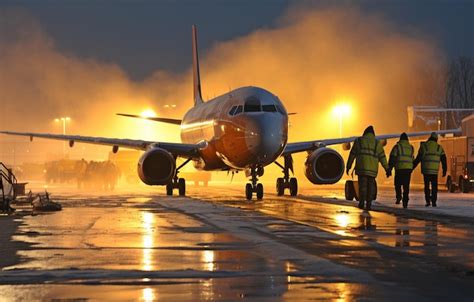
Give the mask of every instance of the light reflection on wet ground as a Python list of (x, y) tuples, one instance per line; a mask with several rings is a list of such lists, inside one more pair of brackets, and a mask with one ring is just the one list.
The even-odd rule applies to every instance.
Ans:
[[(408, 253), (421, 255), (442, 257), (466, 267), (470, 271), (474, 271), (474, 228), (470, 225), (454, 223), (450, 225), (431, 220), (412, 219), (386, 213), (373, 211), (369, 212), (363, 211), (353, 206), (336, 205), (309, 201), (296, 198), (271, 196), (271, 201), (247, 203), (240, 200), (237, 190), (220, 199), (227, 205), (247, 209), (256, 210), (266, 214), (292, 221), (309, 225), (322, 230), (346, 237), (352, 237), (358, 240), (347, 240), (352, 245), (364, 245), (363, 242), (376, 243)], [(286, 229), (286, 225), (279, 225), (274, 228)]]
[[(227, 196), (219, 198), (214, 197), (209, 200), (245, 210), (257, 211), (275, 217), (312, 227), (323, 232), (314, 236), (314, 240), (308, 240), (309, 235), (286, 224), (272, 226), (280, 240), (292, 241), (294, 245), (330, 260), (373, 273), (382, 280), (393, 282), (398, 279), (413, 286), (425, 287), (428, 291), (435, 292), (434, 288), (448, 288), (457, 284), (464, 288), (464, 293), (474, 293), (474, 286), (470, 290), (468, 284), (473, 284), (472, 276), (474, 269), (474, 229), (471, 224), (453, 222), (449, 225), (432, 220), (413, 219), (375, 211), (368, 212), (360, 210), (354, 206), (347, 206), (316, 202), (298, 198), (267, 196), (264, 202), (246, 202), (241, 200), (238, 191), (229, 188)], [(431, 271), (436, 271), (437, 277), (433, 280)], [(445, 290), (443, 294), (449, 295), (450, 290)], [(336, 237), (327, 236), (328, 232), (335, 235)], [(418, 278), (431, 280), (425, 282)], [(205, 199), (204, 195), (198, 195)]]
[(242, 250), (246, 246), (238, 238), (181, 214), (152, 209), (147, 210), (130, 208), (108, 208), (103, 211), (97, 211), (97, 208), (67, 207), (61, 212), (56, 214), (41, 215), (25, 218), (26, 225), (21, 227), (20, 231), (26, 234), (14, 236), (15, 240), (28, 242), (34, 245), (34, 249), (30, 250), (20, 251), (20, 255), (29, 260), (7, 269), (55, 269), (73, 267), (77, 268), (136, 269), (145, 271), (177, 269), (214, 270), (218, 267), (223, 270), (253, 269), (260, 260)]
[[(32, 244), (31, 248), (22, 249), (17, 253), (24, 259), (21, 263), (5, 268), (10, 275), (1, 280), (14, 280), (15, 270), (34, 273), (23, 282), (13, 282), (27, 285), (5, 285), (0, 287), (3, 297), (7, 300), (91, 299), (96, 300), (140, 300), (144, 301), (165, 300), (187, 301), (192, 300), (234, 300), (242, 298), (262, 299), (272, 301), (281, 299), (290, 300), (313, 299), (345, 301), (363, 299), (375, 301), (382, 300), (406, 300), (421, 301), (446, 296), (448, 291), (454, 290), (453, 297), (465, 297), (471, 277), (464, 278), (466, 273), (473, 270), (473, 229), (463, 225), (448, 226), (435, 221), (410, 219), (380, 212), (365, 213), (353, 207), (311, 202), (300, 199), (267, 195), (265, 202), (248, 203), (242, 199), (241, 190), (209, 188), (206, 192), (191, 189), (190, 194), (211, 202), (208, 209), (213, 209), (212, 204), (229, 206), (240, 211), (228, 212), (223, 206), (213, 214), (227, 221), (239, 220), (263, 234), (260, 240), (282, 244), (347, 267), (371, 274), (375, 279), (371, 281), (363, 281), (341, 275), (340, 267), (326, 267), (323, 273), (319, 267), (308, 267), (289, 253), (283, 261), (262, 250), (262, 241), (239, 238), (239, 233), (221, 229), (211, 215), (189, 215), (180, 204), (188, 203), (203, 204), (200, 200), (160, 197), (148, 195), (116, 195), (103, 198), (96, 196), (85, 199), (80, 196), (70, 196), (63, 202), (64, 210), (56, 213), (26, 217), (14, 239)], [(424, 292), (427, 286), (436, 288), (430, 293)], [(74, 276), (87, 271), (82, 279)], [(35, 278), (34, 272), (46, 272)]]

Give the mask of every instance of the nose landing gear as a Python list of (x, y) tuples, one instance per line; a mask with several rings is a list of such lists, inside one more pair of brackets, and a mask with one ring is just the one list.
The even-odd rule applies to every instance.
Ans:
[(247, 200), (251, 200), (253, 196), (253, 193), (256, 193), (257, 200), (262, 200), (263, 198), (264, 193), (263, 186), (261, 183), (257, 183), (258, 181), (258, 177), (256, 176), (262, 176), (264, 172), (264, 171), (263, 167), (254, 167), (250, 169), (251, 181), (251, 183), (247, 183), (245, 187), (245, 192), (246, 198)]
[(298, 192), (298, 185), (297, 178), (293, 177), (290, 178), (289, 172), (291, 171), (293, 174), (293, 161), (291, 155), (285, 155), (284, 158), (284, 165), (282, 165), (275, 161), (275, 162), (282, 170), (284, 177), (280, 178), (277, 178), (276, 185), (277, 196), (283, 196), (285, 189), (289, 189), (289, 191), (291, 196), (296, 196)]

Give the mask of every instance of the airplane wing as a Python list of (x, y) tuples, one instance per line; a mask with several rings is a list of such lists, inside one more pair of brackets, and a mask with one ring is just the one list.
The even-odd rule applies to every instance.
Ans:
[[(285, 148), (282, 155), (286, 155), (305, 151), (309, 151), (314, 150), (320, 147), (325, 146), (341, 144), (350, 143), (354, 141), (358, 136), (354, 136), (350, 137), (331, 139), (326, 139), (310, 141), (302, 142), (288, 143)], [(460, 134), (462, 130), (458, 129), (454, 129), (450, 130), (432, 131), (419, 132), (407, 133), (407, 137), (417, 137), (430, 135), (433, 132), (440, 134)], [(400, 137), (400, 133), (396, 134), (381, 135), (375, 137), (380, 140), (391, 139)]]
[(30, 140), (37, 137), (38, 138), (52, 139), (65, 141), (69, 141), (69, 145), (72, 147), (75, 142), (88, 143), (93, 144), (113, 146), (114, 150), (120, 147), (139, 150), (147, 150), (151, 148), (162, 148), (177, 156), (188, 157), (196, 157), (198, 150), (204, 148), (206, 144), (205, 143), (193, 144), (171, 143), (139, 140), (112, 138), (96, 137), (73, 135), (47, 134), (41, 133), (18, 132), (4, 131), (0, 131), (0, 133), (18, 136), (25, 136), (30, 138)]

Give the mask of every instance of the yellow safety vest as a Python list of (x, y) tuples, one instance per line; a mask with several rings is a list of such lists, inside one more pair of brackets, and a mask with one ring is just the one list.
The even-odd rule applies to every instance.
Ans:
[(380, 161), (385, 168), (387, 165), (385, 154), (381, 143), (377, 140), (373, 134), (367, 134), (363, 136), (356, 139), (354, 143), (354, 150), (356, 158), (355, 171), (356, 175), (363, 175), (367, 176), (376, 177), (378, 173), (378, 165)]
[(395, 170), (412, 170), (413, 168), (414, 154), (414, 149), (413, 147), (408, 141), (404, 140), (400, 140), (392, 150), (391, 155), (395, 157), (396, 159), (395, 166)]
[(441, 157), (444, 153), (445, 155), (443, 148), (437, 142), (433, 141), (429, 141), (421, 143), (420, 149), (422, 153), (421, 156), (421, 165), (422, 173), (428, 175), (436, 175), (438, 174)]

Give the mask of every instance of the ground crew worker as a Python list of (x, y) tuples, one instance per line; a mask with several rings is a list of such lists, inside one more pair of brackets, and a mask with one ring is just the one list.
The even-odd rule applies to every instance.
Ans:
[[(441, 161), (443, 177), (446, 176), (447, 167), (446, 156), (443, 147), (437, 143), (438, 137), (434, 131), (426, 142), (421, 143), (417, 156), (414, 162), (414, 169), (421, 161), (421, 171), (424, 177), (424, 188), (426, 207), (431, 205), (436, 208), (437, 204), (438, 175), (440, 161)], [(431, 185), (431, 191), (430, 188), (430, 183)]]
[[(411, 174), (413, 169), (414, 155), (414, 148), (409, 142), (408, 137), (406, 133), (402, 133), (399, 140), (396, 145), (392, 149), (390, 154), (389, 163), (389, 175), (394, 167), (395, 169), (395, 175), (394, 182), (396, 197), (396, 204), (400, 204), (403, 199), (403, 207), (407, 208), (409, 197), (410, 182)], [(402, 187), (403, 189), (403, 198), (402, 195)]]
[(372, 201), (375, 197), (376, 191), (376, 184), (375, 179), (378, 173), (378, 166), (379, 161), (389, 175), (390, 173), (383, 147), (380, 141), (376, 139), (373, 127), (369, 126), (365, 130), (362, 136), (356, 139), (350, 152), (346, 168), (346, 172), (348, 176), (354, 160), (356, 161), (355, 166), (355, 172), (358, 177), (359, 193), (359, 203), (358, 207), (362, 209), (364, 208), (364, 201), (366, 204), (366, 209), (370, 210)]

